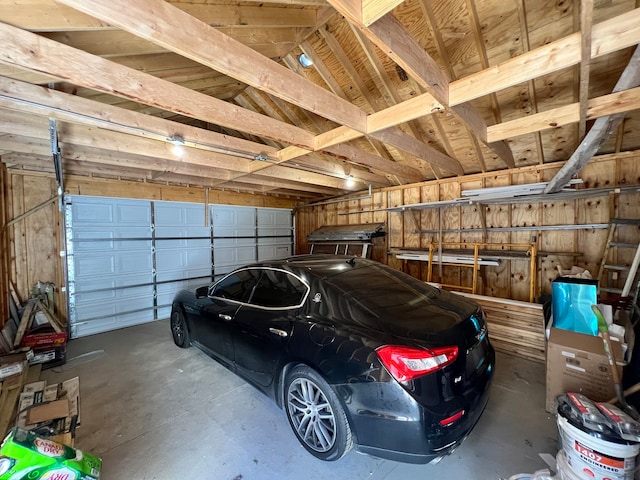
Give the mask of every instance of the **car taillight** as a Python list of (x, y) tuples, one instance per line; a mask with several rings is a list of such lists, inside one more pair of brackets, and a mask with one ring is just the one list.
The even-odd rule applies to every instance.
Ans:
[(384, 346), (376, 350), (378, 356), (391, 375), (398, 381), (409, 381), (419, 376), (427, 374), (442, 368), (451, 363), (457, 358), (458, 352), (458, 346), (431, 348), (433, 349), (424, 349), (399, 346)]
[(463, 409), (455, 414), (449, 417), (444, 419), (439, 422), (441, 426), (446, 426), (450, 425), (458, 420), (464, 416), (465, 412)]

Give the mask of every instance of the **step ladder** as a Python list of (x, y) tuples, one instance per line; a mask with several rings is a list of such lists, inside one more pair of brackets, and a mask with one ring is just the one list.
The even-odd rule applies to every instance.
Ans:
[[(602, 256), (602, 260), (599, 268), (597, 277), (600, 294), (607, 293), (620, 295), (622, 297), (628, 296), (636, 281), (640, 259), (640, 242), (637, 241), (637, 234), (635, 243), (623, 242), (615, 241), (616, 232), (620, 227), (640, 226), (640, 219), (627, 219), (615, 218), (610, 221), (606, 243)], [(624, 251), (629, 252), (636, 252), (632, 260), (623, 263), (620, 258)], [(631, 258), (628, 253), (626, 258)]]

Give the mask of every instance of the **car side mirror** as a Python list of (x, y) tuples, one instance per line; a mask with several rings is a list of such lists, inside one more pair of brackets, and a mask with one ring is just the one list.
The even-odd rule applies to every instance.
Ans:
[(205, 285), (200, 287), (195, 290), (196, 298), (200, 299), (201, 298), (207, 297), (208, 295), (209, 286)]

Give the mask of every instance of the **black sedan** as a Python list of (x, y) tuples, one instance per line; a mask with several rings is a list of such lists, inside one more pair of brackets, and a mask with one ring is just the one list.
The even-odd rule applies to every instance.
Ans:
[(250, 265), (236, 270), (212, 285), (178, 293), (174, 299), (170, 323), (174, 341), (180, 348), (195, 345), (264, 392), (283, 408), (299, 441), (311, 454), (323, 460), (337, 460), (352, 448), (371, 455), (411, 463), (426, 463), (438, 460), (453, 451), (471, 431), (486, 406), (496, 356), (488, 338), (483, 312), (478, 305), (458, 295), (432, 287), (400, 271), (367, 259), (328, 255), (305, 255)]

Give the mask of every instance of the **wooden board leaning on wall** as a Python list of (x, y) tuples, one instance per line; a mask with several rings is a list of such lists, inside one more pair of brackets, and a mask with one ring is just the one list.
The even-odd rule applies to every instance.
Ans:
[(515, 301), (462, 293), (477, 302), (483, 309), (485, 313), (490, 340), (496, 350), (540, 363), (545, 363), (545, 329), (543, 309), (542, 305), (525, 302)]

